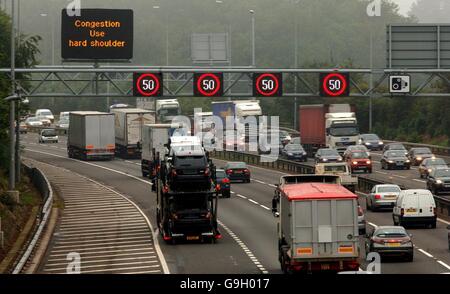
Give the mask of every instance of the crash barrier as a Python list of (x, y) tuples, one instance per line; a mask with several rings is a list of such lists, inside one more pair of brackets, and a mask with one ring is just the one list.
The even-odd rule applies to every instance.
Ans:
[(31, 238), (26, 248), (21, 254), (13, 270), (12, 274), (20, 274), (30, 257), (35, 248), (37, 243), (40, 238), (43, 231), (48, 221), (49, 216), (51, 212), (53, 204), (53, 191), (50, 183), (42, 171), (35, 167), (30, 166), (23, 164), (23, 168), (31, 180), (33, 184), (43, 197), (43, 205), (38, 216), (36, 225)]
[(33, 133), (37, 133), (39, 134), (41, 130), (46, 129), (55, 129), (58, 135), (67, 135), (67, 129), (63, 129), (56, 127), (51, 127), (37, 126), (35, 127), (27, 127), (27, 131)]
[[(242, 152), (228, 151), (213, 151), (210, 156), (227, 161), (238, 161), (253, 165), (276, 170), (288, 173), (303, 174), (314, 174), (314, 167), (304, 164), (292, 161), (280, 159), (272, 162), (263, 162), (260, 155)], [(390, 181), (380, 181), (371, 179), (365, 176), (358, 176), (358, 191), (364, 193), (369, 193), (375, 185), (384, 184), (395, 184), (394, 180)], [(434, 196), (438, 214), (443, 216), (450, 217), (450, 197)], [(404, 185), (399, 185), (401, 189), (408, 189)]]

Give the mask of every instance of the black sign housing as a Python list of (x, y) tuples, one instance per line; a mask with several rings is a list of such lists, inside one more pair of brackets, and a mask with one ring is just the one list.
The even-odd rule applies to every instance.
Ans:
[(63, 59), (94, 60), (128, 60), (133, 58), (133, 10), (109, 9), (81, 9), (81, 16), (68, 16), (66, 8), (62, 12), (62, 29), (61, 34), (62, 46), (62, 50), (61, 54)]

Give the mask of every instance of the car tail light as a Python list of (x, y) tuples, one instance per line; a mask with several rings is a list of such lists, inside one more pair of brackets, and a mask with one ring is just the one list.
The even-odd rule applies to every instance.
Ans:
[(164, 235), (163, 238), (164, 241), (169, 241), (173, 238), (167, 235)]
[(221, 189), (220, 184), (217, 184), (216, 187), (216, 191), (220, 191)]
[(376, 237), (373, 237), (372, 240), (374, 243), (379, 244), (383, 244), (385, 243), (384, 240)]
[(381, 195), (378, 194), (374, 196), (376, 200), (380, 200), (381, 199)]
[(209, 211), (205, 216), (206, 219), (211, 219), (212, 215)]
[(222, 239), (222, 235), (220, 234), (216, 234), (215, 237), (215, 239), (220, 240), (218, 239)]
[(231, 170), (226, 170), (227, 175), (228, 174), (232, 174), (234, 172)]
[(346, 267), (347, 268), (351, 270), (354, 270), (359, 269), (360, 264), (359, 263), (358, 261), (349, 261), (345, 263)]
[(403, 244), (405, 244), (411, 242), (411, 238), (409, 237), (407, 238), (402, 239), (400, 243)]
[(204, 172), (205, 177), (206, 176), (209, 176), (210, 174), (210, 169), (208, 168), (206, 168)]
[(168, 193), (169, 191), (169, 190), (168, 186), (164, 186), (163, 189), (163, 193)]
[(249, 174), (251, 172), (247, 169), (243, 169), (245, 170), (243, 171), (245, 174)]
[(404, 216), (404, 212), (405, 212), (403, 207), (402, 209), (401, 207), (401, 216)]
[(226, 178), (222, 180), (222, 183), (227, 184), (231, 183), (229, 182), (231, 181), (227, 178)]
[(177, 176), (177, 172), (174, 168), (172, 171), (172, 176)]
[(363, 216), (364, 214), (363, 210), (359, 205), (358, 210), (358, 216)]

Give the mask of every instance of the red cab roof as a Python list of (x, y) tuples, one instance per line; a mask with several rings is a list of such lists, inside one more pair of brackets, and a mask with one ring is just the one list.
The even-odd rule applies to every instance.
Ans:
[(282, 188), (282, 192), (286, 198), (287, 197), (289, 201), (298, 200), (310, 200), (333, 199), (357, 199), (357, 196), (342, 186), (337, 184), (313, 183), (302, 183), (300, 184), (295, 184), (287, 185)]

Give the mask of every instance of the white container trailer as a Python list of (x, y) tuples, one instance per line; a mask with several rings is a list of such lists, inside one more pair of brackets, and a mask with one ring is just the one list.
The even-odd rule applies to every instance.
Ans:
[(282, 178), (274, 198), (273, 209), (275, 215), (279, 216), (278, 230), (279, 248), (279, 259), (283, 272), (307, 272), (330, 271), (336, 272), (343, 271), (358, 271), (359, 267), (358, 257), (359, 253), (357, 196), (349, 191), (339, 184), (339, 176), (287, 176)]
[(145, 177), (153, 176), (155, 171), (156, 166), (164, 159), (168, 150), (168, 146), (171, 133), (173, 129), (171, 124), (153, 124), (149, 125), (143, 125), (142, 142), (142, 155), (141, 162), (142, 176)]
[(115, 133), (116, 151), (116, 155), (123, 158), (141, 158), (141, 152), (140, 148), (142, 141), (143, 128), (145, 124), (155, 124), (155, 113), (156, 112), (142, 109), (130, 108), (128, 109), (113, 109), (112, 112), (115, 116)]
[(69, 158), (78, 158), (83, 160), (98, 159), (113, 159), (115, 152), (115, 141), (114, 118), (114, 114), (110, 113), (94, 112), (83, 111), (85, 112), (71, 112), (69, 116), (70, 121), (68, 135), (68, 154)]

